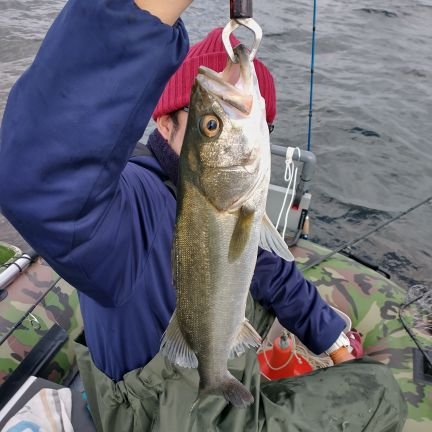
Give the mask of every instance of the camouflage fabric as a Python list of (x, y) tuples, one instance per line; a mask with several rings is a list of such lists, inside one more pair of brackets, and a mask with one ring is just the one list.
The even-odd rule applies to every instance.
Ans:
[(14, 258), (20, 255), (21, 255), (21, 250), (19, 249), (14, 246), (4, 243), (0, 241), (0, 273), (2, 269), (1, 265), (2, 266)]
[(50, 380), (60, 383), (66, 382), (69, 377), (73, 372), (75, 365), (75, 359), (71, 344), (73, 340), (82, 330), (82, 320), (76, 291), (56, 274), (42, 259), (38, 259), (6, 289), (7, 296), (0, 303), (0, 386), (27, 355), (39, 340), (45, 335), (54, 323), (58, 324), (68, 332), (70, 336), (68, 341), (51, 362), (46, 373)]
[[(413, 350), (417, 346), (405, 330), (398, 316), (400, 305), (404, 303), (406, 291), (374, 271), (342, 255), (338, 254), (315, 267), (307, 270), (305, 276), (315, 284), (327, 302), (337, 307), (350, 316), (354, 327), (363, 334), (366, 354), (376, 360), (389, 365), (401, 388), (408, 405), (408, 420), (403, 431), (410, 432), (432, 432), (432, 385), (415, 381), (413, 375)], [(329, 250), (307, 241), (300, 241), (297, 247), (292, 249), (300, 268), (306, 265), (319, 257), (327, 254)], [(432, 347), (432, 335), (425, 330), (421, 336), (425, 346)]]
[[(316, 284), (322, 296), (331, 304), (335, 305), (350, 316), (354, 326), (363, 334), (366, 353), (373, 358), (389, 365), (400, 385), (408, 405), (408, 419), (404, 432), (430, 432), (432, 428), (432, 385), (413, 380), (413, 351), (415, 344), (404, 329), (398, 317), (399, 306), (404, 300), (406, 291), (377, 273), (350, 259), (341, 255), (336, 255), (318, 266), (307, 271), (305, 276)], [(56, 321), (70, 333), (69, 341), (49, 366), (49, 378), (54, 381), (64, 383), (75, 368), (75, 360), (70, 343), (82, 329), (82, 322), (75, 290), (64, 281), (59, 278), (43, 260), (38, 260), (7, 289), (7, 296), (0, 304), (0, 358), (0, 385)], [(297, 247), (292, 249), (300, 268), (320, 256), (326, 255), (329, 250), (307, 241), (300, 241)], [(432, 346), (432, 336), (424, 331), (420, 336), (424, 341), (425, 346)], [(29, 314), (35, 303), (37, 307)]]

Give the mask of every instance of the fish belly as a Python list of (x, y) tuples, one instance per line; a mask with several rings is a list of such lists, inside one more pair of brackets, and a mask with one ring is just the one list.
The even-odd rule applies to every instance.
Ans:
[(177, 223), (175, 246), (177, 301), (177, 317), (181, 331), (190, 347), (197, 355), (201, 380), (201, 387), (216, 387), (227, 375), (227, 362), (231, 349), (244, 321), (246, 304), (250, 284), (255, 266), (259, 239), (256, 225), (252, 228), (249, 241), (243, 253), (234, 261), (230, 262), (228, 254), (231, 239), (237, 219), (236, 215), (217, 211), (196, 191), (190, 191), (188, 197), (191, 202), (185, 206), (178, 218)]

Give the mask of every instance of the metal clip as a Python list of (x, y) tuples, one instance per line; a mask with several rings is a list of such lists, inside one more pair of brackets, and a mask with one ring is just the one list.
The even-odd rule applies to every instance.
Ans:
[(41, 329), (42, 326), (37, 317), (31, 313), (28, 314), (28, 319), (33, 329), (37, 331), (37, 330)]
[(230, 20), (223, 30), (222, 34), (222, 38), (225, 49), (228, 55), (233, 63), (237, 63), (238, 61), (234, 53), (230, 40), (230, 34), (234, 32), (238, 27), (243, 26), (254, 33), (254, 41), (253, 46), (250, 53), (250, 61), (253, 61), (256, 55), (262, 40), (262, 30), (258, 23), (252, 18), (241, 18), (239, 19), (234, 19)]

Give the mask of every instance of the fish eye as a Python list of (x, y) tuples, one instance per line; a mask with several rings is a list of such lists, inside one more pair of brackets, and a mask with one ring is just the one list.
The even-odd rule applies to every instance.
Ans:
[(220, 131), (220, 120), (214, 115), (204, 115), (200, 120), (199, 125), (201, 133), (206, 136), (210, 138), (212, 138), (216, 136)]

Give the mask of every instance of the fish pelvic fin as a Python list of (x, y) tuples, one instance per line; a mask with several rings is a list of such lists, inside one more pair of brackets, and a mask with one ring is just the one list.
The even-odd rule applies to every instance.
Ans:
[(198, 360), (196, 355), (189, 346), (184, 337), (180, 329), (175, 310), (169, 324), (162, 338), (160, 349), (161, 354), (165, 356), (171, 362), (181, 367), (190, 368), (198, 368)]
[(240, 208), (239, 212), (239, 216), (236, 223), (230, 242), (229, 251), (228, 256), (229, 262), (233, 262), (239, 258), (243, 252), (249, 240), (254, 218), (255, 210), (245, 205)]
[(231, 349), (229, 357), (231, 359), (239, 356), (245, 352), (249, 348), (258, 348), (261, 344), (261, 338), (260, 336), (246, 318), (241, 325), (241, 327), (236, 339)]
[(287, 245), (282, 237), (272, 223), (267, 214), (265, 214), (262, 221), (260, 235), (260, 247), (268, 251), (275, 253), (283, 259), (287, 261), (294, 261), (294, 257), (289, 250)]
[(238, 380), (227, 371), (222, 380), (217, 384), (203, 385), (201, 380), (198, 396), (192, 408), (196, 409), (198, 403), (206, 396), (211, 394), (216, 395), (221, 395), (230, 403), (235, 407), (240, 408), (245, 408), (254, 402), (254, 398), (250, 391)]

